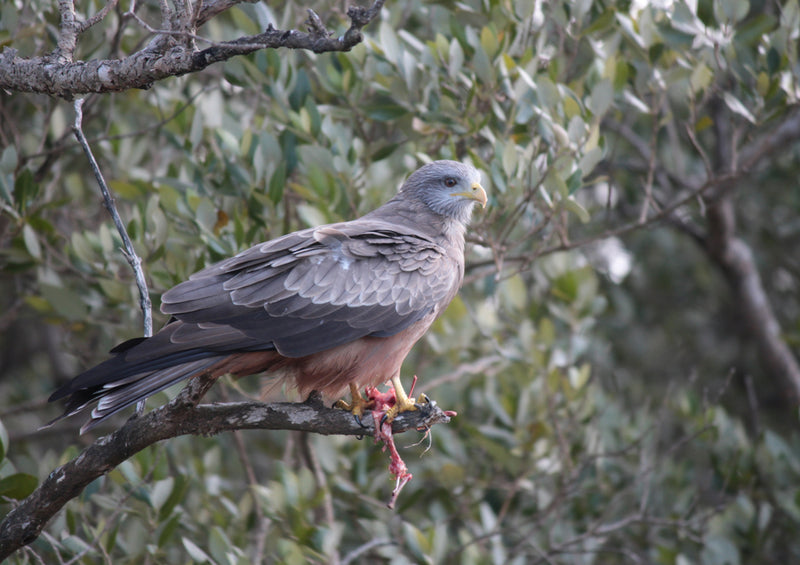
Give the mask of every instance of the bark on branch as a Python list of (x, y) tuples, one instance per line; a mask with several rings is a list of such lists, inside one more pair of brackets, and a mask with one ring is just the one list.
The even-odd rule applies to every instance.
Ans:
[[(732, 198), (735, 182), (720, 185), (708, 198), (707, 214), (708, 232), (702, 243), (707, 254), (718, 266), (731, 287), (747, 333), (753, 339), (768, 375), (775, 375), (784, 396), (794, 408), (800, 400), (800, 365), (783, 337), (775, 311), (770, 303), (752, 251), (747, 243), (736, 235), (736, 214)], [(796, 112), (782, 123), (737, 154), (728, 117), (722, 103), (712, 106), (717, 143), (714, 160), (718, 174), (725, 174), (735, 170), (749, 170), (758, 166), (760, 161), (777, 153), (781, 148), (788, 147), (800, 137), (800, 112)]]
[[(118, 430), (97, 440), (73, 460), (54, 470), (31, 495), (10, 512), (0, 524), (0, 562), (16, 551), (34, 541), (48, 522), (67, 502), (80, 494), (86, 486), (141, 450), (160, 441), (186, 434), (208, 436), (223, 432), (244, 429), (297, 430), (328, 435), (371, 436), (375, 432), (373, 418), (367, 415), (360, 426), (349, 412), (324, 406), (319, 395), (312, 395), (305, 403), (276, 403), (244, 402), (196, 405), (200, 398), (213, 383), (212, 379), (195, 378), (189, 383), (182, 393), (171, 402), (140, 417), (133, 417)], [(399, 433), (409, 430), (427, 428), (435, 424), (449, 422), (450, 418), (435, 402), (419, 405), (419, 410), (401, 413), (392, 423), (393, 433)]]
[[(243, 0), (220, 0), (203, 3), (193, 12), (188, 9), (162, 14), (164, 29), (157, 30), (147, 27), (156, 36), (146, 47), (121, 59), (74, 61), (73, 54), (80, 34), (103, 18), (98, 16), (82, 23), (75, 18), (73, 1), (61, 0), (59, 7), (61, 18), (57, 49), (47, 55), (27, 58), (20, 57), (15, 49), (8, 48), (0, 53), (0, 88), (10, 91), (47, 94), (68, 99), (89, 93), (117, 92), (135, 88), (148, 90), (157, 80), (199, 71), (212, 64), (262, 49), (288, 48), (312, 51), (316, 53), (348, 51), (363, 41), (362, 29), (378, 16), (385, 0), (376, 0), (370, 8), (351, 6), (347, 13), (351, 23), (344, 35), (335, 38), (325, 27), (313, 10), (308, 10), (307, 31), (274, 29), (271, 24), (263, 33), (220, 43), (209, 42), (208, 48), (198, 49), (195, 44), (198, 40), (205, 41), (193, 34), (194, 30), (221, 12), (241, 2)], [(132, 11), (125, 14), (146, 26)]]

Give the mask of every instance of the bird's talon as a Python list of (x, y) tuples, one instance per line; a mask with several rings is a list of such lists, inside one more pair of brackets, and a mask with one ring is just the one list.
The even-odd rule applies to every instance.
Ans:
[(381, 425), (387, 422), (391, 423), (400, 413), (418, 410), (416, 401), (412, 398), (408, 398), (402, 399), (398, 397), (397, 401), (391, 408), (386, 411), (381, 420)]
[(349, 403), (342, 399), (338, 400), (334, 405), (334, 407), (350, 412), (358, 425), (363, 428), (366, 428), (361, 418), (366, 410), (371, 408), (374, 402), (372, 400), (364, 398), (358, 390), (355, 384), (350, 384), (351, 402)]

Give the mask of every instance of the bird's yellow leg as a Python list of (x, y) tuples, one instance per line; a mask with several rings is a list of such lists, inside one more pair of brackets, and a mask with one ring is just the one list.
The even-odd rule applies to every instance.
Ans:
[[(430, 400), (423, 394), (416, 400), (407, 394), (400, 380), (399, 375), (396, 375), (390, 379), (395, 392), (395, 396), (396, 400), (394, 406), (389, 409), (383, 418), (384, 422), (390, 422), (399, 414), (403, 412), (417, 410), (417, 404), (427, 403)], [(411, 389), (413, 393), (414, 384)], [(416, 376), (413, 381), (416, 383)]]
[(351, 402), (347, 403), (345, 400), (340, 400), (336, 402), (335, 407), (343, 409), (350, 412), (360, 424), (361, 422), (361, 417), (365, 411), (367, 409), (372, 407), (372, 401), (363, 397), (358, 389), (357, 385), (351, 382), (349, 385), (351, 396)]

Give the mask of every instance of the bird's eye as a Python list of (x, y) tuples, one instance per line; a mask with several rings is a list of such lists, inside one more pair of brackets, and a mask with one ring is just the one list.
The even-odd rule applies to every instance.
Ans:
[(457, 181), (455, 178), (451, 177), (447, 177), (444, 179), (444, 183), (446, 187), (451, 188), (457, 185)]

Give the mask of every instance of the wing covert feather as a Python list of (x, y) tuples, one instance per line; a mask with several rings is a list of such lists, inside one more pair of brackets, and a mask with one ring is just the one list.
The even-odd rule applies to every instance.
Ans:
[[(385, 221), (363, 219), (304, 230), (251, 248), (236, 256), (206, 268), (164, 294), (161, 310), (195, 326), (193, 330), (175, 337), (181, 341), (188, 338), (186, 333), (201, 332), (212, 327), (227, 326), (241, 334), (242, 343), (250, 347), (257, 342), (276, 348), (285, 356), (296, 357), (318, 352), (368, 335), (389, 336), (402, 330), (449, 302), (460, 284), (463, 273), (460, 263), (441, 245), (421, 234)], [(196, 338), (205, 344), (209, 342), (198, 334)], [(226, 342), (225, 346), (235, 349), (235, 343)]]

